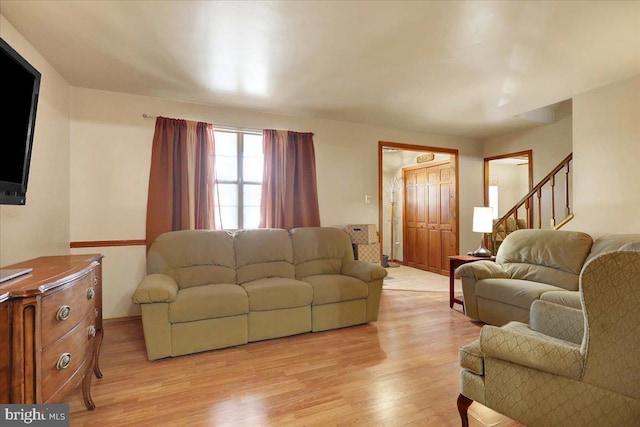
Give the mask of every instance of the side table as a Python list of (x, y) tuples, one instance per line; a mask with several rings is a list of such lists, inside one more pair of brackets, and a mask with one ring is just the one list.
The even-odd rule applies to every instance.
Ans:
[(479, 257), (468, 255), (451, 255), (453, 256), (448, 256), (449, 260), (450, 269), (449, 273), (450, 285), (450, 301), (449, 299), (450, 308), (453, 308), (453, 304), (456, 303), (461, 304), (464, 309), (464, 304), (463, 300), (455, 297), (454, 294), (455, 274), (455, 270), (460, 266), (467, 263), (472, 262), (484, 260), (495, 261), (496, 257), (495, 256), (489, 257)]

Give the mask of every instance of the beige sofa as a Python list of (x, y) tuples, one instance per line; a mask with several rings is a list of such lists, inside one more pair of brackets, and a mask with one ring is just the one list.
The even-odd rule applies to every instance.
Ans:
[(354, 260), (350, 239), (345, 231), (335, 228), (296, 228), (290, 232), (279, 229), (242, 230), (236, 232), (195, 230), (170, 232), (159, 236), (151, 247), (147, 256), (147, 275), (141, 280), (133, 297), (134, 302), (141, 305), (145, 341), (149, 360), (244, 344), (251, 342), (309, 332), (345, 327), (377, 320), (383, 279), (387, 273), (381, 266)]
[(640, 343), (640, 252), (626, 249), (640, 249), (640, 245), (633, 246), (625, 245), (621, 250), (594, 255), (585, 265), (580, 276), (580, 287), (578, 293), (583, 305), (581, 310), (544, 301), (536, 301), (532, 304), (530, 325), (518, 322), (511, 322), (501, 327), (486, 325), (482, 328), (479, 339), (461, 348), (459, 354), (461, 368), (461, 393), (457, 401), (463, 426), (468, 425), (467, 409), (474, 400), (528, 426), (636, 426), (640, 424), (640, 360), (637, 353)]
[(604, 252), (618, 249), (625, 244), (640, 240), (640, 234), (605, 235), (595, 241), (587, 234), (575, 231), (526, 229), (514, 231), (505, 238), (498, 251), (495, 262), (489, 261), (481, 261), (465, 264), (456, 269), (456, 273), (462, 280), (465, 314), (472, 319), (499, 326), (514, 321), (528, 323), (531, 304), (539, 299), (575, 308), (581, 308), (580, 298), (578, 292), (579, 275), (586, 261)]

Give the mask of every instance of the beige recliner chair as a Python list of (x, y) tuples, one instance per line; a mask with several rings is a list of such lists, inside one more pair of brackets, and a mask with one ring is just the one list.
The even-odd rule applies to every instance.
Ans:
[(573, 291), (577, 293), (580, 273), (592, 246), (592, 237), (585, 233), (574, 231), (539, 229), (516, 230), (508, 235), (498, 251), (495, 262), (485, 260), (464, 264), (456, 269), (456, 274), (461, 278), (464, 298), (465, 315), (472, 319), (498, 326), (514, 321), (528, 323), (532, 301), (542, 299), (544, 292)]
[(309, 228), (297, 228), (290, 231), (293, 248), (296, 279), (310, 284), (313, 290), (312, 311), (312, 330), (315, 332), (355, 325), (377, 320), (383, 281), (387, 271), (378, 266), (353, 259), (353, 253), (348, 235), (340, 229), (325, 227)]
[(640, 425), (640, 270), (640, 252), (622, 250), (602, 254), (587, 262), (580, 276), (580, 293), (583, 311), (545, 301), (536, 301), (532, 304), (530, 325), (518, 322), (511, 322), (501, 327), (487, 325), (482, 328), (480, 339), (460, 349), (459, 362), (463, 369), (461, 373), (461, 393), (457, 401), (463, 427), (468, 425), (467, 410), (474, 400), (528, 426), (625, 426)]

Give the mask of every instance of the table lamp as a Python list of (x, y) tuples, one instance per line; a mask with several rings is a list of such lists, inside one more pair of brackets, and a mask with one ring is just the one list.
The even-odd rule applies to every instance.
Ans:
[(489, 207), (474, 207), (473, 216), (473, 232), (482, 233), (481, 244), (475, 251), (470, 253), (470, 255), (478, 257), (491, 257), (492, 255), (491, 251), (486, 248), (484, 242), (484, 233), (491, 233), (493, 230), (493, 208)]

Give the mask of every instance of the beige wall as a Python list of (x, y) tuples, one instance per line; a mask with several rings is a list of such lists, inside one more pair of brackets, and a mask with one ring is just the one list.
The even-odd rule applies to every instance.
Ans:
[[(377, 153), (379, 140), (460, 149), (460, 251), (471, 250), (475, 239), (471, 230), (471, 213), (473, 205), (482, 201), (482, 185), (478, 178), (482, 176), (481, 148), (470, 139), (425, 134), (345, 122), (279, 115), (224, 107), (216, 107), (124, 94), (78, 88), (72, 89), (71, 198), (71, 240), (143, 239), (145, 235), (146, 202), (151, 145), (155, 120), (141, 118), (142, 113), (210, 122), (221, 125), (258, 129), (275, 128), (314, 132), (321, 221), (324, 226), (343, 226), (350, 223), (378, 223), (378, 174)], [(105, 317), (114, 317), (137, 313), (139, 308), (130, 303), (130, 297), (144, 271), (144, 251), (127, 248), (97, 248), (103, 252), (109, 252), (105, 260)], [(371, 195), (371, 203), (365, 203), (365, 194)]]
[[(519, 132), (489, 139), (484, 142), (484, 157), (490, 157), (527, 150), (532, 150), (533, 175), (533, 185), (537, 184), (573, 150), (573, 145), (571, 101), (564, 101), (556, 110), (556, 121), (550, 124)], [(550, 228), (551, 196), (550, 188), (547, 184), (543, 190), (542, 205), (542, 228)], [(556, 203), (557, 208), (556, 217), (556, 223), (565, 217), (564, 210), (559, 208), (564, 206), (563, 191), (559, 191), (555, 196), (560, 199)], [(538, 225), (537, 209), (533, 208), (534, 224)], [(500, 210), (504, 212), (514, 206), (500, 206)], [(519, 218), (525, 218), (526, 214), (524, 210), (519, 210)], [(527, 193), (523, 192), (516, 202)]]
[(573, 103), (574, 167), (574, 192), (573, 196), (575, 219), (568, 224), (566, 228), (584, 231), (596, 237), (602, 234), (640, 232), (640, 75), (632, 78), (577, 95)]
[(524, 131), (488, 139), (484, 141), (484, 157), (490, 157), (532, 149), (534, 185), (542, 179), (569, 154), (572, 152), (572, 119), (571, 112), (563, 110), (558, 112), (560, 117), (556, 122)]
[(0, 267), (44, 255), (69, 254), (69, 240), (70, 220), (69, 216), (70, 122), (70, 86), (32, 46), (26, 41), (4, 17), (0, 14), (0, 36), (38, 70), (42, 75), (27, 193), (27, 202), (25, 206), (0, 205)]
[(529, 192), (528, 181), (528, 165), (504, 164), (491, 164), (490, 169), (490, 174), (496, 178), (498, 183), (498, 216), (500, 217), (504, 215)]

